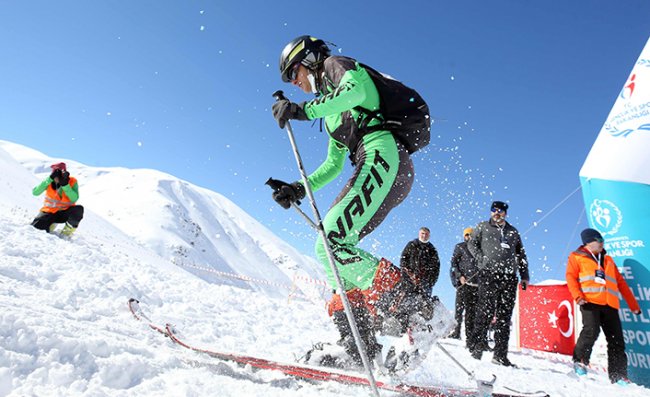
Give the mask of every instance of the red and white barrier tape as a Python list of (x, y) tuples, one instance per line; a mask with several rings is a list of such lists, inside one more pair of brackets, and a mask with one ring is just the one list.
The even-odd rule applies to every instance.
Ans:
[(308, 283), (315, 284), (323, 286), (328, 286), (327, 282), (323, 281), (324, 280), (313, 279), (305, 276), (295, 275), (294, 275), (293, 279), (296, 280), (300, 280)]
[[(190, 264), (180, 263), (176, 263), (177, 265), (188, 268), (215, 274), (222, 277), (236, 279), (248, 282), (267, 285), (290, 290), (290, 297), (297, 297), (310, 300), (312, 299), (302, 294), (294, 294), (295, 289), (294, 285), (290, 285), (281, 283), (272, 282), (267, 280), (254, 278), (249, 276), (219, 271), (212, 268)], [(293, 280), (294, 284), (299, 280), (306, 283), (318, 285), (322, 287), (327, 287), (327, 283), (322, 280), (313, 279), (305, 276), (294, 275)]]

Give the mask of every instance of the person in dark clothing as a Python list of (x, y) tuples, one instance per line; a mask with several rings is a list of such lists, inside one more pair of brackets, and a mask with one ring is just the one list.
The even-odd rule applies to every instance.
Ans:
[(627, 359), (622, 327), (618, 312), (620, 307), (619, 295), (624, 298), (632, 312), (637, 315), (641, 314), (640, 306), (623, 277), (618, 270), (614, 260), (605, 252), (603, 236), (597, 230), (589, 228), (581, 231), (582, 246), (570, 254), (567, 265), (566, 276), (567, 285), (571, 294), (581, 311), (583, 326), (573, 353), (574, 369), (577, 375), (586, 375), (594, 343), (597, 339), (601, 327), (605, 335), (607, 344), (608, 374), (611, 382), (624, 386), (630, 383), (627, 377)]
[(430, 236), (430, 230), (425, 227), (421, 227), (419, 231), (418, 238), (407, 243), (401, 255), (400, 262), (400, 266), (403, 276), (409, 278), (413, 284), (426, 294), (430, 295), (433, 287), (438, 280), (440, 269), (440, 263), (437, 250), (429, 240)]
[(508, 204), (501, 201), (494, 201), (491, 207), (491, 218), (487, 221), (481, 222), (474, 231), (468, 244), (469, 251), (476, 259), (479, 270), (478, 277), (478, 304), (473, 334), (468, 347), (474, 358), (480, 360), (484, 351), (488, 350), (487, 341), (487, 330), (492, 318), (496, 313), (494, 354), (492, 362), (499, 365), (514, 366), (507, 357), (511, 318), (515, 303), (518, 282), (517, 271), (520, 275), (522, 289), (525, 290), (529, 280), (527, 257), (518, 230), (506, 221)]
[(83, 217), (84, 209), (81, 205), (76, 205), (79, 195), (79, 190), (76, 178), (70, 176), (65, 163), (61, 162), (56, 164), (51, 165), (52, 173), (38, 185), (34, 187), (32, 192), (35, 197), (45, 192), (44, 204), (39, 213), (31, 224), (36, 228), (51, 233), (59, 223), (66, 223), (60, 233), (64, 237), (71, 237), (75, 231)]
[(455, 312), (456, 327), (450, 336), (451, 338), (460, 339), (463, 314), (465, 314), (465, 328), (466, 342), (468, 345), (472, 337), (474, 326), (476, 309), (478, 300), (478, 269), (476, 261), (469, 251), (467, 244), (470, 239), (473, 229), (468, 227), (463, 232), (464, 241), (456, 245), (451, 260), (450, 274), (452, 284), (456, 289)]

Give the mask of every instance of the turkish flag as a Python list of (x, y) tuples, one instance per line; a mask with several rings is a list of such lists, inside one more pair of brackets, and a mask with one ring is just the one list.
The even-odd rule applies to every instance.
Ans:
[(575, 344), (575, 305), (566, 284), (560, 285), (529, 285), (526, 291), (519, 291), (519, 334), (521, 347), (550, 352), (572, 355)]

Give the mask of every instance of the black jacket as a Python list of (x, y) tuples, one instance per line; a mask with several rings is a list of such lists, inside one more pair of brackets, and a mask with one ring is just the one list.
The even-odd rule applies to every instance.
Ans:
[(480, 223), (475, 229), (468, 244), (469, 251), (476, 258), (479, 269), (494, 275), (511, 275), (516, 276), (518, 271), (522, 280), (529, 280), (528, 264), (526, 255), (520, 235), (516, 228), (515, 228), (506, 221), (503, 227), (499, 227), (491, 220)]
[(428, 291), (434, 286), (439, 276), (440, 268), (440, 260), (436, 248), (430, 242), (424, 243), (417, 238), (406, 245), (401, 255), (400, 264), (403, 274), (407, 276), (419, 287)]
[(469, 251), (467, 242), (463, 241), (455, 246), (451, 260), (450, 275), (452, 284), (456, 289), (461, 285), (459, 280), (462, 275), (472, 284), (477, 286), (478, 282), (477, 275), (479, 269), (478, 268), (476, 260)]

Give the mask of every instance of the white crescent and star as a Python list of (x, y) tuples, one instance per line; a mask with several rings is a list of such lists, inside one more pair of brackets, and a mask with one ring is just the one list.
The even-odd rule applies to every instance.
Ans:
[(564, 306), (567, 310), (569, 322), (567, 330), (565, 331), (558, 327), (557, 322), (559, 319), (556, 314), (555, 310), (548, 314), (549, 318), (549, 322), (553, 328), (557, 328), (561, 335), (567, 338), (571, 337), (573, 333), (573, 320), (572, 305), (568, 300), (564, 300), (558, 305), (558, 309)]

